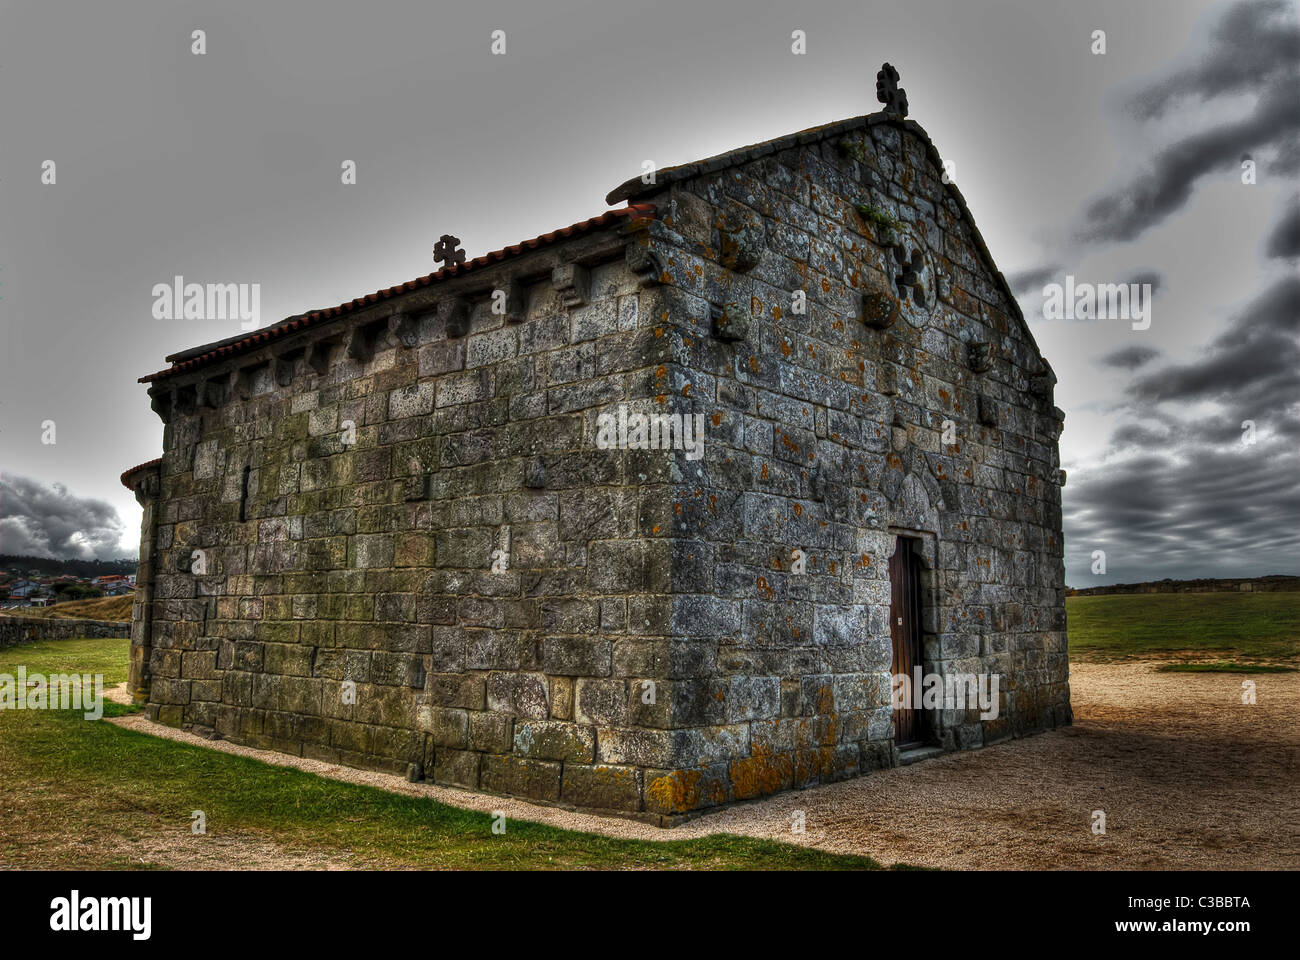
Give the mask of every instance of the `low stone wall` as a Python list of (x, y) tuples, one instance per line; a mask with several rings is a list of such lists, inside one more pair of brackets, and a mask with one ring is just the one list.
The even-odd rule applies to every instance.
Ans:
[(1277, 592), (1300, 591), (1300, 576), (1272, 576), (1256, 578), (1232, 578), (1153, 581), (1129, 584), (1125, 583), (1086, 588), (1069, 588), (1066, 596), (1087, 596), (1129, 594), (1232, 592)]
[(64, 640), (78, 637), (101, 638), (129, 638), (131, 626), (129, 622), (108, 621), (84, 619), (53, 619), (40, 617), (0, 616), (0, 648), (42, 640)]

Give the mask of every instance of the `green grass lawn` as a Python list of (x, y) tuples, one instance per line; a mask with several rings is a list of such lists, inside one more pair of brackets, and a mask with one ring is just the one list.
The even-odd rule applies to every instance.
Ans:
[(1079, 660), (1117, 660), (1150, 657), (1164, 657), (1192, 661), (1213, 659), (1234, 664), (1239, 668), (1260, 661), (1295, 661), (1300, 653), (1300, 592), (1234, 593), (1204, 593), (1079, 596), (1066, 598), (1070, 657)]
[[(503, 835), (492, 834), (490, 817), (425, 799), (406, 797), (121, 729), (108, 723), (84, 720), (78, 711), (0, 711), (0, 864), (28, 868), (78, 868), (150, 866), (103, 852), (161, 832), (176, 838), (177, 855), (222, 835), (253, 836), (296, 851), (351, 855), (356, 866), (397, 868), (554, 869), (880, 869), (869, 858), (838, 856), (794, 845), (726, 835), (667, 842), (621, 840), (510, 820)], [(0, 673), (15, 674), (20, 663), (31, 673), (103, 673), (107, 687), (126, 680), (127, 639), (48, 641), (0, 651)], [(205, 812), (208, 836), (191, 835), (191, 812)], [(106, 702), (105, 716), (122, 715), (131, 709)]]

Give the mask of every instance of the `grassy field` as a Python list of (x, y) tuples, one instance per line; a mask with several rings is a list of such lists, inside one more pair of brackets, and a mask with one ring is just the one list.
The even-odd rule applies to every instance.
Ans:
[(16, 608), (4, 611), (5, 615), (40, 617), (55, 619), (94, 619), (112, 621), (130, 621), (132, 614), (133, 596), (129, 594), (117, 597), (105, 597), (59, 603), (45, 607), (32, 607)]
[[(340, 860), (350, 867), (477, 869), (880, 869), (868, 858), (837, 856), (793, 845), (725, 835), (683, 841), (655, 842), (621, 840), (511, 820), (505, 834), (493, 835), (490, 817), (424, 799), (406, 797), (124, 730), (104, 722), (85, 721), (78, 712), (0, 711), (0, 868), (137, 868), (193, 865), (206, 843), (232, 836), (251, 849), (272, 846), (290, 856)], [(38, 643), (0, 651), (0, 673), (15, 674), (20, 663), (30, 672), (103, 673), (107, 687), (125, 680), (128, 640), (112, 639)], [(160, 836), (168, 838), (159, 861), (142, 861), (130, 851), (138, 844), (157, 851)], [(206, 836), (191, 835), (191, 812), (203, 810), (209, 828)], [(130, 709), (106, 702), (105, 716), (120, 715)]]
[(1148, 594), (1067, 597), (1066, 601), (1070, 657), (1077, 660), (1108, 661), (1143, 658), (1161, 658), (1196, 664), (1196, 670), (1210, 669), (1208, 663), (1217, 661), (1219, 670), (1240, 670), (1243, 665), (1258, 664), (1288, 665), (1300, 660), (1300, 592)]

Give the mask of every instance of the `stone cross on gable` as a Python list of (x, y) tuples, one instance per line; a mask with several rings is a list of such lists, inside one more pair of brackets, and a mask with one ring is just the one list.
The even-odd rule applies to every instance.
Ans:
[(908, 104), (905, 90), (898, 86), (899, 73), (890, 63), (884, 63), (876, 78), (876, 99), (884, 105), (884, 112), (906, 117), (908, 113)]
[(450, 235), (442, 235), (434, 248), (434, 259), (436, 263), (442, 263), (447, 266), (463, 263), (466, 257), (464, 250), (459, 249), (460, 239)]

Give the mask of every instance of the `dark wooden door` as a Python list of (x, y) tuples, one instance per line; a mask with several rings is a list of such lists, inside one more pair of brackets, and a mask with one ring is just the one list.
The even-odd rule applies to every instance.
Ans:
[(889, 562), (891, 589), (890, 625), (893, 651), (892, 670), (894, 677), (904, 675), (909, 678), (906, 702), (902, 707), (895, 707), (893, 715), (896, 746), (903, 748), (924, 743), (927, 735), (926, 714), (915, 706), (919, 691), (914, 682), (917, 675), (916, 668), (922, 665), (922, 645), (920, 625), (919, 564), (915, 541), (900, 537), (895, 552)]

